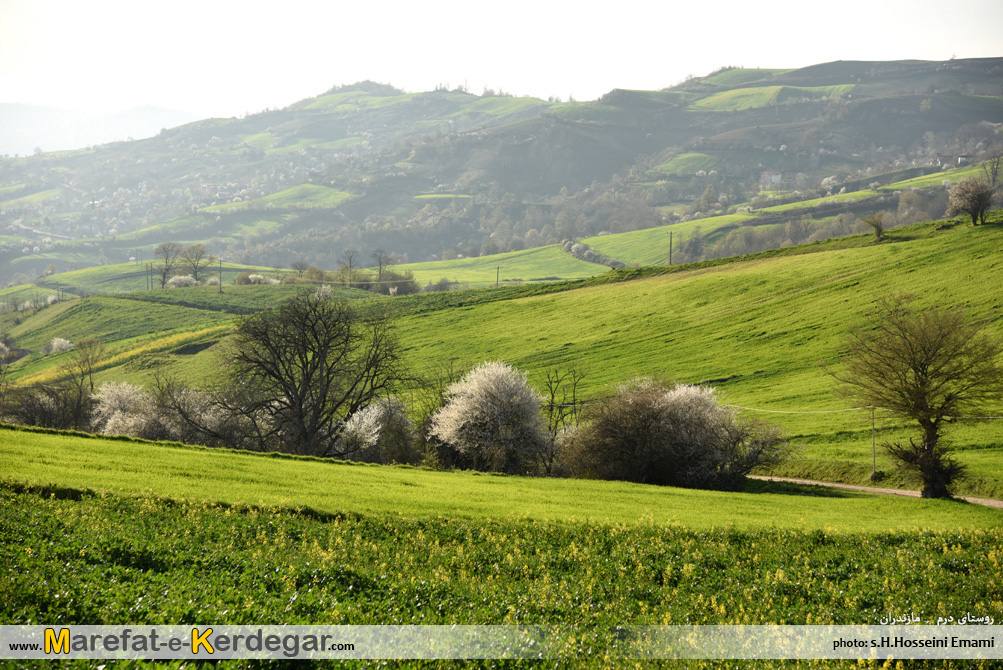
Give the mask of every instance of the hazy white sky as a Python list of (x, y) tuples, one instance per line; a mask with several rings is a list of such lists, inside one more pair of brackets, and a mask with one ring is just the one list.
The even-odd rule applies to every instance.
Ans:
[(591, 100), (614, 88), (658, 89), (727, 65), (794, 68), (832, 60), (941, 59), (1003, 56), (1003, 2), (999, 0), (877, 0), (816, 3), (794, 0), (765, 2), (638, 0), (595, 3), (534, 0), (319, 1), (193, 0), (0, 0), (0, 102), (23, 102), (90, 111), (121, 111), (141, 105), (155, 105), (207, 115), (230, 116), (286, 105), (338, 85), (369, 79), (412, 91), (432, 90), (437, 84), (467, 85), (474, 94), (488, 87), (520, 95)]

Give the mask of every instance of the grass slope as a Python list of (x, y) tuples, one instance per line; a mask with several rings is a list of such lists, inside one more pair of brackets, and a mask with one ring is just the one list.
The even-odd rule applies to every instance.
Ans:
[(711, 240), (715, 239), (715, 233), (720, 234), (737, 226), (756, 221), (754, 215), (743, 213), (696, 219), (680, 223), (624, 233), (597, 236), (584, 239), (583, 242), (602, 254), (620, 261), (626, 264), (648, 266), (668, 264), (669, 234), (672, 231), (674, 244), (680, 244), (698, 230), (704, 235), (708, 235)]
[(589, 277), (608, 271), (608, 267), (579, 260), (566, 253), (556, 244), (527, 250), (479, 257), (421, 263), (414, 263), (395, 266), (396, 271), (411, 270), (420, 285), (436, 282), (444, 277), (472, 287), (494, 286), (497, 280), (502, 283), (551, 281)]
[(648, 174), (662, 173), (662, 174), (678, 176), (687, 175), (692, 175), (701, 170), (707, 171), (712, 169), (721, 160), (717, 157), (700, 153), (684, 153), (676, 156), (650, 170)]
[[(783, 425), (804, 449), (803, 455), (774, 474), (865, 484), (871, 471), (870, 413), (851, 410), (831, 394), (831, 381), (816, 363), (836, 360), (847, 325), (859, 321), (874, 297), (892, 291), (916, 292), (924, 305), (956, 304), (965, 306), (975, 319), (988, 321), (997, 333), (1003, 331), (1001, 274), (1003, 231), (997, 224), (976, 228), (931, 223), (895, 229), (878, 245), (868, 235), (683, 267), (609, 272), (568, 282), (372, 300), (392, 305), (398, 310), (400, 335), (408, 362), (419, 374), (451, 361), (460, 367), (497, 358), (526, 370), (537, 384), (549, 366), (577, 363), (588, 371), (584, 390), (591, 394), (638, 374), (661, 374), (680, 381), (712, 383), (735, 405), (773, 412), (833, 412), (824, 414), (756, 414)], [(245, 295), (228, 290), (222, 303), (196, 289), (154, 293), (154, 297), (178, 296), (178, 304), (144, 305), (131, 299), (104, 299), (52, 306), (24, 321), (15, 334), (34, 349), (55, 336), (73, 339), (96, 334), (106, 341), (112, 362), (105, 362), (97, 380), (147, 381), (155, 364), (196, 380), (210, 378), (219, 370), (213, 348), (191, 354), (179, 352), (191, 342), (210, 344), (225, 334), (231, 316), (255, 307), (288, 287), (254, 287)], [(959, 492), (1003, 498), (999, 423), (968, 423), (953, 427), (952, 436), (973, 476)], [(21, 378), (43, 378), (62, 358), (33, 356), (18, 364)], [(913, 428), (902, 423), (879, 422), (878, 441), (908, 438)], [(484, 283), (493, 283), (495, 265), (491, 259), (471, 259), (471, 272), (478, 271)], [(888, 485), (909, 486), (881, 451), (876, 466), (889, 474)]]
[[(709, 382), (725, 392), (730, 402), (746, 407), (786, 412), (846, 410), (848, 406), (831, 395), (831, 382), (817, 362), (836, 359), (848, 325), (860, 321), (874, 297), (898, 290), (918, 294), (921, 305), (963, 305), (974, 319), (989, 321), (994, 332), (1002, 333), (1003, 258), (995, 251), (1003, 247), (1003, 229), (996, 226), (937, 230), (932, 223), (893, 230), (883, 244), (861, 236), (813, 246), (829, 251), (786, 256), (769, 253), (723, 263), (701, 265), (642, 280), (415, 315), (402, 320), (402, 337), (418, 370), (449, 360), (471, 364), (487, 359), (501, 359), (531, 373), (537, 380), (548, 366), (578, 363), (589, 371), (588, 385), (593, 392), (638, 374), (660, 374), (686, 382)], [(806, 443), (805, 459), (790, 464), (787, 472), (840, 481), (866, 481), (871, 466), (869, 413), (843, 411), (831, 414), (771, 414), (759, 416), (785, 425), (796, 441)], [(967, 490), (1003, 497), (1003, 470), (998, 456), (999, 424), (964, 424), (955, 428), (954, 439), (975, 476)], [(878, 439), (902, 439), (911, 429), (901, 425), (885, 426)], [(879, 453), (879, 469), (894, 470), (888, 459)], [(855, 248), (839, 248), (836, 243), (866, 245)]]
[(228, 212), (249, 209), (265, 209), (270, 206), (283, 209), (300, 209), (335, 208), (353, 196), (349, 193), (323, 186), (312, 184), (303, 184), (256, 199), (230, 203), (226, 203), (205, 207), (202, 211)]
[(695, 529), (728, 528), (745, 529), (784, 528), (808, 530), (883, 532), (920, 528), (941, 530), (1003, 526), (1003, 517), (989, 509), (963, 503), (930, 501), (854, 493), (832, 493), (826, 496), (806, 495), (804, 488), (788, 487), (783, 492), (731, 493), (680, 489), (614, 482), (526, 478), (343, 463), (313, 459), (17, 430), (0, 427), (0, 480), (31, 487), (50, 487), (235, 505), (308, 509), (325, 514), (345, 513), (396, 517), (405, 509), (408, 518), (495, 519), (637, 525), (678, 525)]
[(834, 85), (836, 86), (812, 87), (769, 86), (728, 90), (705, 97), (690, 106), (695, 109), (713, 111), (734, 111), (787, 103), (802, 100), (817, 100), (843, 96), (854, 90), (854, 85)]

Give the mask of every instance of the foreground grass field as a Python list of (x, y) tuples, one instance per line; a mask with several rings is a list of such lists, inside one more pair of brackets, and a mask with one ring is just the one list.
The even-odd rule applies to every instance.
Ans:
[(1003, 515), (987, 508), (951, 501), (923, 501), (858, 493), (817, 492), (789, 486), (755, 484), (755, 493), (730, 493), (680, 489), (611, 482), (523, 478), (344, 463), (301, 458), (0, 428), (0, 480), (31, 487), (52, 487), (225, 504), (307, 509), (326, 514), (403, 515), (416, 518), (491, 519), (572, 523), (587, 522), (609, 524), (679, 526), (695, 529), (727, 528), (742, 529), (789, 528), (804, 530), (887, 532), (926, 529), (986, 528), (1003, 526)]
[[(542, 624), (568, 630), (569, 645), (556, 667), (635, 666), (635, 662), (616, 658), (617, 626), (656, 624), (877, 624), (890, 613), (909, 613), (926, 623), (965, 613), (998, 613), (1003, 605), (1003, 590), (997, 577), (1003, 566), (1003, 531), (999, 514), (962, 503), (849, 496), (817, 497), (798, 487), (729, 495), (594, 482), (562, 482), (345, 464), (2, 429), (0, 489), (0, 624)], [(992, 662), (949, 665), (937, 661), (924, 667), (993, 667)], [(733, 667), (728, 663), (694, 661), (686, 667)], [(743, 662), (739, 667), (776, 667), (777, 661)], [(798, 667), (829, 667), (837, 664), (804, 661)], [(260, 667), (259, 662), (235, 662), (236, 667)]]

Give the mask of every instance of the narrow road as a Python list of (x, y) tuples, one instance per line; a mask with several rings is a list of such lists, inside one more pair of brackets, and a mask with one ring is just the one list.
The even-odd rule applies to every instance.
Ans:
[[(764, 481), (773, 481), (806, 485), (810, 485), (880, 494), (904, 496), (909, 497), (920, 497), (920, 491), (869, 487), (855, 485), (779, 477), (749, 475), (749, 478)], [(970, 503), (1003, 510), (1003, 500), (959, 496), (958, 498)]]

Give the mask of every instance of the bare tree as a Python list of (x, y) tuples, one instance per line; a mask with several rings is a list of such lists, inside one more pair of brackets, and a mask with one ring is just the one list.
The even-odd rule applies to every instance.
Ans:
[(196, 283), (200, 281), (200, 275), (204, 274), (209, 269), (215, 258), (210, 255), (203, 244), (199, 243), (188, 247), (181, 252), (179, 260), (181, 267), (188, 271)]
[(372, 257), (376, 264), (378, 269), (378, 280), (383, 281), (383, 273), (386, 266), (391, 264), (391, 257), (383, 248), (377, 248), (372, 253)]
[(885, 444), (886, 448), (905, 468), (918, 474), (923, 484), (922, 497), (945, 497), (950, 495), (950, 487), (963, 473), (964, 468), (949, 455), (949, 445), (941, 438), (945, 425), (969, 412), (977, 411), (1003, 398), (1003, 364), (1000, 360), (1003, 344), (980, 326), (967, 321), (960, 309), (918, 309), (912, 296), (894, 295), (879, 299), (866, 322), (850, 330), (842, 371), (830, 372), (840, 383), (838, 391), (855, 402), (886, 410), (919, 423), (922, 433), (920, 443), (910, 439), (909, 444)]
[(547, 422), (548, 438), (538, 459), (545, 473), (550, 474), (553, 470), (561, 439), (565, 433), (578, 427), (585, 400), (581, 397), (579, 387), (586, 374), (575, 365), (565, 368), (555, 367), (547, 370), (544, 382), (544, 413)]
[(309, 267), (309, 264), (303, 261), (298, 261), (293, 263), (292, 263), (291, 267), (296, 271), (298, 276), (302, 277)]
[(231, 411), (238, 411), (257, 425), (264, 440), (284, 445), (295, 453), (318, 456), (339, 455), (338, 440), (346, 418), (381, 397), (389, 394), (404, 375), (398, 343), (390, 317), (382, 312), (360, 316), (347, 301), (321, 298), (311, 292), (303, 292), (276, 309), (258, 313), (242, 319), (234, 330), (234, 342), (230, 357), (231, 376), (244, 390), (238, 403), (228, 403)]
[(90, 392), (94, 392), (93, 374), (98, 364), (104, 355), (105, 345), (96, 338), (86, 338), (76, 342), (73, 348), (68, 366), (73, 376), (87, 380)]
[(351, 249), (346, 249), (342, 254), (343, 263), (347, 267), (349, 274), (353, 273), (358, 254), (357, 250)]
[(161, 260), (161, 266), (157, 269), (160, 279), (160, 288), (165, 288), (169, 279), (177, 267), (179, 262), (179, 257), (183, 249), (181, 245), (175, 242), (165, 242), (158, 245), (155, 249), (155, 254), (157, 258)]
[(880, 241), (883, 239), (884, 229), (884, 224), (883, 220), (884, 216), (883, 212), (875, 212), (864, 217), (863, 222), (874, 231), (876, 241)]

